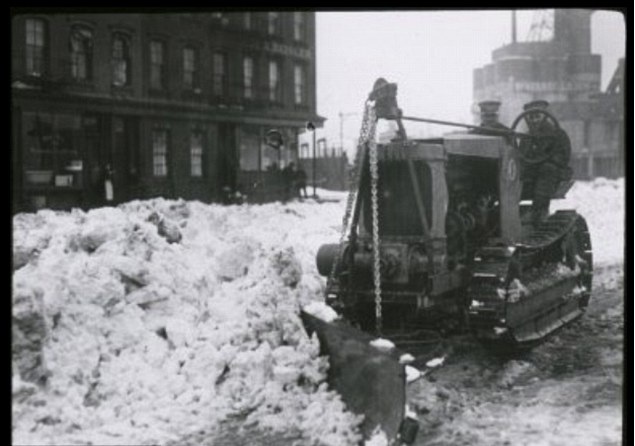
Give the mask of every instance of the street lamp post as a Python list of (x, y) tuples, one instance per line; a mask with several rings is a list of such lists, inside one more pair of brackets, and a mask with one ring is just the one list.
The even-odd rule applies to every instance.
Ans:
[(316, 128), (312, 122), (308, 122), (306, 126), (307, 130), (312, 132), (312, 171), (313, 193), (313, 198), (317, 198), (316, 189)]

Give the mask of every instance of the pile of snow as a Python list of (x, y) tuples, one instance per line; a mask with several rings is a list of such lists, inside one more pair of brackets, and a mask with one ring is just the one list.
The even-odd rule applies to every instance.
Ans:
[(320, 244), (336, 239), (338, 232), (321, 221), (335, 223), (341, 218), (340, 203), (319, 205), (304, 203), (222, 207), (195, 202), (156, 200), (132, 202), (113, 208), (66, 212), (45, 211), (14, 216), (13, 335), (13, 439), (15, 444), (166, 444), (192, 432), (210, 429), (229, 417), (279, 431), (298, 430), (305, 439), (327, 445), (355, 444), (361, 439), (358, 428), (361, 418), (346, 411), (340, 396), (326, 388), (327, 359), (320, 357), (318, 340), (307, 336), (299, 317), (300, 308), (322, 298), (323, 279), (317, 275), (314, 256)]
[[(166, 444), (192, 432), (211, 429), (229, 417), (276, 430), (297, 430), (310, 441), (328, 445), (350, 445), (358, 443), (360, 418), (346, 411), (339, 395), (325, 388), (326, 359), (318, 357), (318, 341), (307, 337), (299, 318), (299, 309), (306, 306), (326, 318), (333, 317), (312, 302), (322, 302), (324, 279), (318, 275), (314, 258), (321, 244), (338, 241), (346, 193), (331, 193), (326, 202), (307, 201), (282, 204), (223, 206), (161, 199), (135, 201), (113, 208), (66, 212), (41, 211), (36, 214), (19, 214), (13, 218), (13, 439), (15, 444)], [(622, 265), (624, 252), (624, 180), (600, 180), (577, 183), (565, 199), (552, 202), (552, 209), (575, 209), (588, 220), (596, 265)], [(425, 364), (430, 368), (442, 365), (444, 357)], [(373, 439), (380, 445), (385, 439), (379, 431)]]
[(625, 252), (625, 183), (624, 178), (612, 180), (601, 177), (589, 182), (576, 181), (564, 200), (552, 200), (551, 211), (562, 209), (573, 209), (585, 218), (591, 235), (594, 266), (601, 266), (619, 263), (623, 263)]

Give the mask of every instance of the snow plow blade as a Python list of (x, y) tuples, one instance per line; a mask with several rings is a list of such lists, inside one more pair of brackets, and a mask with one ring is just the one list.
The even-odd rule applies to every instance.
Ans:
[(316, 333), (320, 343), (321, 354), (329, 357), (328, 383), (330, 387), (338, 392), (349, 409), (354, 413), (364, 415), (361, 430), (366, 440), (370, 438), (377, 426), (381, 428), (391, 444), (399, 437), (405, 415), (406, 393), (405, 367), (400, 363), (396, 352), (392, 353), (383, 352), (368, 343), (376, 338), (341, 322), (326, 322), (303, 311), (300, 316), (309, 335)]

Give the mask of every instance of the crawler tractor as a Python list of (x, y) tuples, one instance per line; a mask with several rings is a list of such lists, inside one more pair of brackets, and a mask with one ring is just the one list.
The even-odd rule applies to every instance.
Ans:
[[(535, 115), (520, 114), (510, 129), (480, 129), (473, 133), (453, 133), (437, 139), (408, 139), (402, 121), (422, 121), (477, 129), (471, 125), (404, 116), (396, 104), (397, 85), (378, 79), (366, 103), (339, 243), (323, 245), (317, 253), (318, 272), (327, 277), (326, 300), (346, 322), (327, 323), (307, 314), (302, 315), (308, 331), (318, 335), (323, 353), (330, 356), (329, 384), (339, 392), (350, 409), (365, 416), (362, 431), (368, 439), (379, 424), (390, 441), (412, 444), (419, 424), (406, 414), (405, 370), (397, 349), (388, 355), (368, 346), (370, 341), (379, 336), (393, 340), (397, 346), (416, 343), (423, 333), (438, 335), (470, 332), (498, 352), (529, 348), (584, 313), (589, 301), (592, 281), (592, 252), (586, 221), (574, 211), (557, 211), (541, 221), (531, 218), (531, 190), (522, 180), (522, 168), (546, 161), (553, 146), (550, 134), (531, 132)], [(398, 129), (394, 138), (386, 144), (375, 143), (375, 130), (378, 119), (395, 121)], [(564, 177), (552, 198), (562, 198), (574, 182)], [(543, 110), (539, 112), (558, 129), (556, 118)]]
[[(554, 212), (538, 224), (529, 220), (531, 191), (522, 185), (522, 167), (548, 159), (549, 135), (536, 136), (520, 130), (531, 126), (525, 112), (518, 116), (510, 130), (491, 129), (486, 135), (466, 132), (449, 134), (439, 139), (407, 139), (403, 121), (421, 121), (471, 128), (476, 126), (403, 116), (396, 102), (397, 86), (379, 78), (367, 102), (339, 244), (322, 245), (317, 255), (318, 271), (327, 278), (326, 301), (346, 319), (365, 331), (386, 336), (434, 329), (442, 333), (469, 331), (489, 345), (515, 350), (535, 345), (551, 333), (582, 315), (589, 302), (592, 280), (592, 254), (589, 234), (584, 218), (572, 210)], [(375, 143), (375, 127), (379, 119), (396, 121), (398, 129), (394, 138), (386, 144)], [(563, 198), (574, 182), (565, 178), (552, 198)], [(553, 115), (541, 110), (545, 117), (559, 126)]]

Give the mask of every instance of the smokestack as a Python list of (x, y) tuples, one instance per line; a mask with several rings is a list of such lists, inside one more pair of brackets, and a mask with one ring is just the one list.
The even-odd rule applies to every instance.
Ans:
[(514, 10), (512, 10), (512, 43), (516, 43), (517, 39), (516, 30), (516, 11)]

